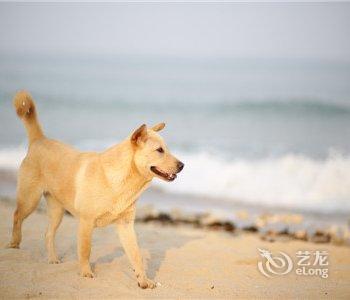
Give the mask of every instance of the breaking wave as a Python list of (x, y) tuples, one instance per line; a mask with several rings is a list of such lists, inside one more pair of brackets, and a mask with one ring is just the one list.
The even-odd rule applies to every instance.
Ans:
[(232, 200), (254, 205), (271, 206), (316, 211), (350, 211), (350, 156), (345, 156), (338, 154), (330, 154), (326, 160), (315, 160), (301, 155), (287, 154), (277, 158), (268, 158), (256, 160), (239, 159), (230, 161), (223, 160), (206, 153), (188, 154), (183, 154), (179, 156), (185, 163), (185, 168), (175, 183), (169, 184), (157, 181), (157, 185), (164, 190), (174, 193), (192, 194), (207, 197)]
[[(173, 183), (166, 183), (159, 180), (154, 180), (154, 185), (166, 192), (184, 194), (216, 199), (226, 199), (228, 201), (238, 201), (248, 204), (266, 206), (274, 206), (295, 209), (335, 212), (340, 211), (350, 211), (350, 156), (332, 153), (324, 160), (317, 160), (302, 155), (286, 154), (280, 157), (251, 160), (246, 159), (226, 160), (204, 152), (200, 153), (176, 153), (185, 164), (185, 169)], [(14, 148), (0, 149), (0, 169), (17, 169), (26, 152), (25, 146)], [(216, 204), (220, 207), (219, 200)]]

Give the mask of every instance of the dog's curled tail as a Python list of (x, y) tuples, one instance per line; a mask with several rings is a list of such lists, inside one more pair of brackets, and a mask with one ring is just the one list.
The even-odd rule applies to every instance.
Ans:
[(14, 97), (13, 104), (15, 108), (17, 114), (22, 120), (26, 128), (29, 141), (30, 144), (35, 140), (43, 137), (44, 135), (38, 120), (36, 110), (35, 104), (30, 94), (26, 91), (18, 91)]

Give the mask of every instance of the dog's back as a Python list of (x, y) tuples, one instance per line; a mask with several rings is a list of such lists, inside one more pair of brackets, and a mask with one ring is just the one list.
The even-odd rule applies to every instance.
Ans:
[[(19, 91), (14, 98), (14, 104), (17, 114), (24, 123), (28, 137), (29, 145), (27, 154), (20, 167), (18, 175), (18, 193), (17, 200), (24, 207), (28, 207), (28, 212), (35, 208), (40, 199), (41, 195), (44, 193), (53, 197), (57, 194), (62, 202), (69, 202), (74, 199), (75, 189), (74, 185), (76, 173), (79, 167), (79, 163), (85, 156), (94, 154), (82, 153), (72, 147), (61, 142), (49, 139), (45, 136), (39, 123), (35, 104), (30, 94), (24, 91)], [(25, 200), (24, 199), (26, 195), (32, 195)]]

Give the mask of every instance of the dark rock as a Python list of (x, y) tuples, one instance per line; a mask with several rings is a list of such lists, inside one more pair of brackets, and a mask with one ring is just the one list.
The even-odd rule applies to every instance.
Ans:
[(307, 240), (316, 243), (326, 243), (330, 242), (331, 238), (331, 236), (326, 228), (320, 224), (309, 224), (306, 230), (307, 234)]
[(307, 233), (305, 229), (302, 229), (297, 231), (293, 234), (294, 238), (302, 240), (305, 240), (306, 242), (307, 238)]
[(199, 224), (200, 214), (189, 213), (187, 212), (185, 213), (178, 209), (174, 209), (170, 211), (170, 216), (172, 220), (176, 223), (191, 224), (197, 225)]
[(200, 225), (204, 227), (208, 226), (212, 226), (220, 224), (222, 222), (221, 218), (215, 215), (211, 214), (203, 214), (202, 216), (201, 214), (199, 221)]
[(235, 227), (233, 223), (226, 221), (222, 221), (224, 222), (214, 222), (207, 225), (205, 226), (211, 229), (218, 230), (222, 230), (231, 232), (234, 231)]
[(154, 216), (151, 215), (147, 216), (143, 219), (144, 222), (157, 221), (158, 221), (164, 224), (173, 224), (174, 222), (171, 218), (169, 214), (165, 213), (159, 213), (158, 215)]
[(315, 243), (329, 243), (331, 239), (330, 235), (329, 234), (322, 231), (316, 231), (316, 232), (311, 238), (310, 236), (310, 241), (314, 242)]
[(258, 231), (258, 229), (255, 223), (255, 220), (251, 219), (237, 219), (235, 222), (235, 224), (236, 228), (242, 230), (247, 231), (254, 232)]
[(157, 220), (163, 223), (174, 223), (174, 222), (170, 216), (169, 214), (165, 213), (160, 213), (158, 216)]
[(276, 222), (274, 223), (269, 223), (264, 227), (260, 228), (259, 232), (262, 234), (272, 234), (276, 235), (281, 234), (287, 234), (288, 232), (288, 225), (282, 222)]
[(235, 224), (232, 222), (216, 215), (211, 214), (208, 214), (200, 216), (197, 219), (199, 226), (208, 228), (216, 230), (233, 231), (235, 230)]
[(145, 205), (147, 206), (138, 207), (137, 206), (135, 219), (138, 221), (145, 221), (146, 219), (148, 220), (151, 218), (156, 218), (158, 214), (158, 212), (154, 207), (153, 205)]

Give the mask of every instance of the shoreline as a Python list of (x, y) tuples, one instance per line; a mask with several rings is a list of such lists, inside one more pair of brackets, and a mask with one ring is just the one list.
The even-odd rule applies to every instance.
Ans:
[[(253, 233), (260, 239), (271, 243), (277, 241), (300, 240), (316, 244), (326, 244), (330, 243), (336, 245), (350, 247), (350, 232), (348, 224), (338, 224), (331, 222), (326, 222), (318, 220), (318, 222), (307, 219), (302, 214), (282, 213), (263, 213), (252, 215), (244, 210), (238, 210), (229, 217), (224, 215), (207, 211), (201, 212), (193, 212), (176, 209), (164, 210), (160, 210), (151, 204), (142, 205), (138, 203), (136, 211), (136, 223), (143, 224), (157, 224), (162, 226), (167, 225), (174, 227), (185, 226), (197, 229), (208, 230), (219, 232), (226, 232), (232, 235), (241, 235), (245, 233)], [(15, 209), (15, 200), (12, 198), (0, 196), (0, 204), (8, 207), (13, 210)], [(42, 200), (36, 210), (39, 213), (46, 213), (46, 202)], [(66, 211), (67, 216), (71, 218), (73, 217)]]

